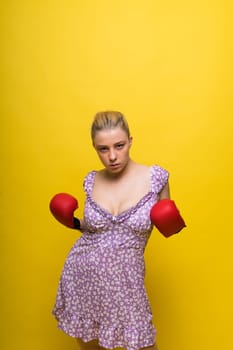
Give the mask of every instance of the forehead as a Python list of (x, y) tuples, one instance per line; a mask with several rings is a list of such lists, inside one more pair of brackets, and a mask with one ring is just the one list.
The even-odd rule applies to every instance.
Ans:
[(108, 129), (104, 129), (102, 130), (97, 132), (93, 141), (94, 141), (95, 145), (99, 144), (103, 145), (107, 145), (114, 144), (121, 141), (128, 139), (128, 136), (126, 132), (121, 127), (117, 127), (115, 128)]

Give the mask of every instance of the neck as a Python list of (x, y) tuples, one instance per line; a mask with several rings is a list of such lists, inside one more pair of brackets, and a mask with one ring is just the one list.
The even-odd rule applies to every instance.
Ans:
[(105, 168), (104, 173), (105, 175), (108, 180), (119, 180), (128, 175), (130, 172), (132, 168), (135, 163), (130, 159), (129, 159), (125, 167), (120, 172), (116, 173), (112, 173), (108, 172)]

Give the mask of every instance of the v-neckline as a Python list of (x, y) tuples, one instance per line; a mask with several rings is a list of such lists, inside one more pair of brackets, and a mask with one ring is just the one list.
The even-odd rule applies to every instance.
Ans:
[(97, 210), (106, 216), (116, 220), (122, 217), (128, 216), (129, 215), (143, 205), (151, 197), (153, 193), (152, 188), (152, 167), (149, 168), (150, 186), (150, 190), (143, 196), (139, 199), (137, 203), (127, 209), (124, 210), (116, 215), (112, 214), (110, 211), (103, 207), (97, 202), (94, 199), (92, 195), (93, 185), (94, 187), (95, 176), (97, 172), (98, 171), (93, 171), (92, 174), (93, 174), (91, 184), (91, 188), (89, 192), (89, 198), (91, 202)]

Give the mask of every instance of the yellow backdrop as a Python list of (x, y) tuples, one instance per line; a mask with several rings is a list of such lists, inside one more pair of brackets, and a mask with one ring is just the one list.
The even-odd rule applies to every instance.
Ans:
[(1, 296), (1, 349), (48, 350), (77, 350), (76, 342), (58, 330), (51, 314), (63, 261), (79, 234), (58, 224), (49, 213), (48, 202), (54, 194), (61, 191), (72, 193), (79, 199), (80, 207), (76, 215), (82, 216), (84, 200), (82, 185), (84, 175), (90, 170), (99, 168), (100, 164), (91, 145), (89, 134), (90, 123), (95, 112), (104, 109), (116, 109), (122, 111), (129, 121), (134, 139), (132, 155), (135, 160), (148, 164), (158, 163), (170, 171), (171, 192), (188, 226), (179, 235), (166, 239), (155, 229), (146, 251), (147, 274), (146, 283), (158, 332), (159, 350), (229, 350), (233, 348), (232, 333), (232, 294), (232, 245), (233, 241), (232, 206), (232, 180), (233, 176), (232, 153), (233, 112), (232, 33), (232, 2), (225, 0), (158, 1), (116, 0), (36, 0), (8, 0), (1, 3), (2, 48), (1, 53), (1, 192)]

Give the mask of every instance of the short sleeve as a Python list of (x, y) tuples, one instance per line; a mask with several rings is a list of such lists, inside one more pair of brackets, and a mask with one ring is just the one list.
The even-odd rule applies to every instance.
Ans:
[(94, 182), (94, 178), (95, 178), (96, 171), (92, 171), (88, 173), (85, 177), (83, 182), (83, 186), (84, 190), (86, 193), (87, 194), (91, 194)]
[(153, 165), (151, 169), (151, 175), (152, 191), (156, 193), (156, 194), (160, 193), (163, 188), (167, 183), (168, 181), (169, 175), (168, 171), (161, 167), (157, 165)]

